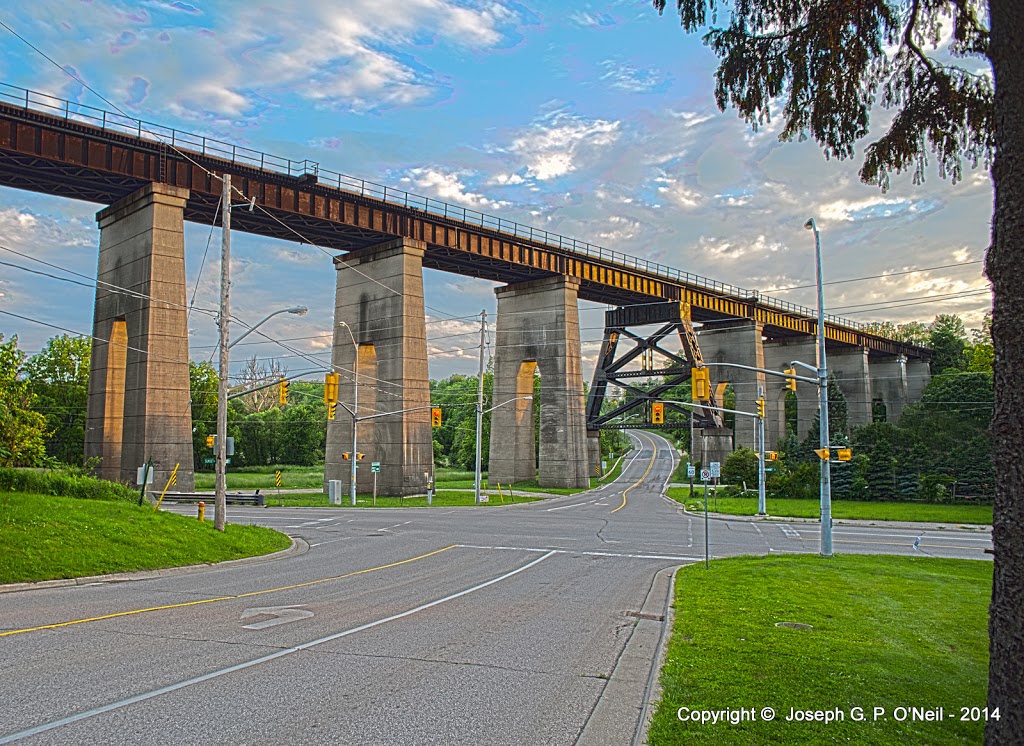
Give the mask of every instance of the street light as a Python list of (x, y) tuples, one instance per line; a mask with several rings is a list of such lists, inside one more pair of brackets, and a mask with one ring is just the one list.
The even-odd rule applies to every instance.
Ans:
[(346, 328), (350, 336), (354, 350), (353, 369), (354, 390), (353, 394), (352, 419), (352, 448), (350, 456), (350, 496), (351, 506), (356, 506), (357, 453), (357, 428), (358, 420), (357, 416), (358, 402), (358, 378), (359, 350), (352, 329), (345, 321), (340, 321), (337, 326)]
[(475, 457), (475, 505), (481, 505), (481, 484), (482, 480), (481, 467), (482, 418), (485, 413), (490, 412), (500, 407), (515, 401), (524, 400), (533, 401), (532, 395), (518, 397), (502, 402), (485, 410), (481, 408), (479, 404), (477, 406), (477, 419)]
[[(819, 231), (812, 216), (804, 225), (805, 229), (813, 231), (815, 239), (816, 280), (817, 294), (818, 387), (819, 401), (819, 445), (821, 449), (828, 449), (830, 444), (828, 412), (827, 374), (824, 328), (824, 319), (822, 269)], [(825, 557), (832, 557), (832, 532), (830, 478), (830, 461), (826, 458), (822, 458), (820, 464), (820, 489), (821, 555)]]
[(288, 313), (302, 316), (308, 312), (308, 308), (304, 306), (294, 306), (288, 308), (277, 310), (267, 316), (256, 324), (251, 327), (227, 346), (230, 348), (234, 346), (264, 323), (275, 316), (284, 313)]
[[(217, 423), (216, 427), (217, 441), (215, 460), (215, 505), (214, 526), (216, 530), (223, 531), (226, 523), (226, 479), (227, 437), (227, 386), (229, 359), (229, 349), (268, 320), (281, 313), (290, 313), (303, 316), (308, 310), (305, 306), (294, 306), (273, 312), (251, 327), (234, 341), (226, 344), (227, 336), (228, 320), (223, 317), (218, 320), (221, 330), (221, 345), (217, 409)], [(228, 309), (226, 298), (222, 298), (222, 313)], [(226, 220), (225, 227), (229, 225)]]

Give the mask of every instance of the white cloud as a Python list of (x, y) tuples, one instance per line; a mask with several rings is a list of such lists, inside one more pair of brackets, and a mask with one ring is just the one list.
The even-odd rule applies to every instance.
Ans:
[(7, 208), (0, 210), (0, 235), (4, 246), (22, 251), (30, 249), (33, 255), (44, 255), (69, 248), (96, 247), (98, 233), (94, 226), (79, 218), (59, 219), (49, 215), (35, 213), (25, 210)]
[(634, 93), (647, 93), (664, 86), (666, 82), (665, 77), (656, 70), (651, 68), (640, 68), (610, 59), (602, 61), (600, 65), (605, 71), (599, 78), (612, 88)]
[(491, 199), (481, 194), (468, 191), (461, 177), (472, 176), (470, 171), (446, 171), (438, 167), (421, 167), (409, 169), (401, 181), (410, 185), (413, 191), (426, 192), (435, 195), (440, 199), (460, 204), (489, 209), (496, 209), (509, 206), (511, 202)]
[(543, 181), (561, 177), (578, 169), (580, 165), (603, 148), (611, 147), (619, 138), (621, 133), (621, 122), (598, 119), (588, 119), (559, 111), (541, 119), (513, 138), (511, 144), (502, 150), (515, 156), (524, 166), (527, 177)]
[(665, 198), (672, 201), (676, 206), (686, 209), (691, 209), (699, 207), (704, 203), (704, 197), (697, 191), (688, 187), (673, 177), (662, 176), (653, 180), (661, 186), (657, 186), (657, 192)]

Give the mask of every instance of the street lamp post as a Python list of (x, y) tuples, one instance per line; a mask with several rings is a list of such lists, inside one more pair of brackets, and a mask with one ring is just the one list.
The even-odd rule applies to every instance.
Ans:
[(481, 424), (483, 414), (490, 412), (500, 407), (513, 402), (521, 400), (525, 400), (532, 401), (532, 395), (525, 395), (527, 396), (518, 397), (502, 402), (485, 410), (478, 404), (477, 409), (477, 434), (475, 450), (475, 504), (480, 506), (482, 477), (481, 464), (481, 455), (482, 429)]
[[(805, 229), (813, 231), (815, 240), (816, 281), (817, 295), (818, 390), (819, 398), (819, 445), (821, 449), (829, 449), (830, 439), (828, 415), (827, 372), (824, 330), (824, 318), (822, 268), (819, 231), (812, 216), (804, 225)], [(820, 503), (821, 543), (820, 552), (823, 557), (832, 557), (832, 532), (830, 478), (830, 461), (823, 457), (820, 462)]]
[(353, 404), (351, 412), (352, 416), (352, 449), (350, 455), (350, 503), (353, 508), (356, 504), (357, 461), (358, 387), (359, 350), (351, 328), (346, 322), (342, 321), (337, 325), (346, 328), (352, 342), (354, 354), (353, 363)]
[[(226, 469), (227, 447), (227, 404), (228, 394), (227, 389), (229, 358), (229, 350), (244, 338), (273, 317), (283, 313), (303, 315), (309, 310), (304, 306), (295, 306), (278, 310), (268, 315), (250, 328), (232, 342), (227, 342), (228, 336), (227, 331), (229, 311), (227, 304), (227, 294), (226, 289), (223, 294), (220, 323), (221, 343), (219, 379), (218, 383), (217, 438), (215, 461), (215, 508), (214, 525), (216, 530), (223, 531), (226, 523)], [(229, 211), (225, 210), (225, 231), (230, 230)], [(227, 275), (226, 270), (222, 270), (222, 283)]]

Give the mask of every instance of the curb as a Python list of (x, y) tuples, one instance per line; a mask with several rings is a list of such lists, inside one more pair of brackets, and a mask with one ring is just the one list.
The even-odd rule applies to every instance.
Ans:
[(126, 572), (33, 582), (0, 585), (0, 594), (25, 591), (88, 585), (100, 583), (112, 583), (131, 582), (205, 571), (216, 568), (231, 567), (238, 565), (283, 559), (305, 553), (309, 549), (309, 545), (302, 538), (290, 537), (292, 542), (290, 547), (270, 554), (246, 557), (214, 563), (207, 563), (149, 570)]
[[(985, 524), (969, 524), (893, 521), (873, 519), (839, 519), (833, 518), (833, 525), (862, 526), (881, 528), (904, 528), (912, 530), (956, 530), (975, 531), (981, 533), (992, 533), (992, 526)], [(721, 514), (713, 512), (708, 512), (709, 519), (722, 521), (814, 524), (819, 525), (821, 520), (814, 518), (791, 517), (770, 515), (766, 516)], [(682, 503), (678, 503), (680, 512), (692, 517), (698, 517), (703, 518), (703, 512), (689, 512)], [(670, 498), (665, 498), (670, 501), (675, 502)]]

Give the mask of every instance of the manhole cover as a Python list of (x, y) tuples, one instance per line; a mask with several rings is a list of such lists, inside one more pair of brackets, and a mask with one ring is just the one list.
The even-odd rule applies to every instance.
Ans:
[(774, 626), (801, 630), (806, 629), (813, 629), (812, 625), (802, 623), (790, 622), (777, 622)]

